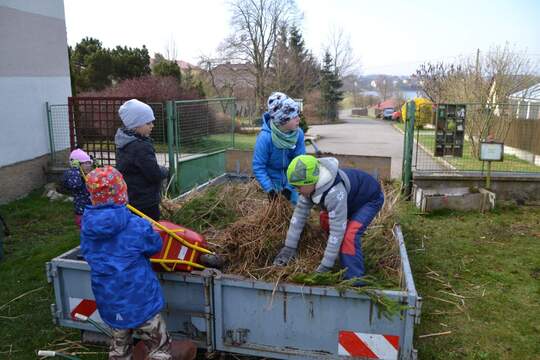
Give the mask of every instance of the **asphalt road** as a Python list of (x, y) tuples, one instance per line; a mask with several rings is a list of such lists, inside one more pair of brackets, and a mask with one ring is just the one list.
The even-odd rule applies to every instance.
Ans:
[(314, 125), (309, 128), (308, 134), (321, 136), (316, 143), (321, 151), (339, 154), (364, 155), (377, 156), (386, 156), (391, 157), (391, 176), (394, 178), (401, 178), (401, 171), (403, 152), (403, 135), (391, 125), (395, 122), (377, 119), (377, 120), (365, 117), (352, 117), (345, 111), (340, 113), (340, 119), (346, 123), (331, 125)]

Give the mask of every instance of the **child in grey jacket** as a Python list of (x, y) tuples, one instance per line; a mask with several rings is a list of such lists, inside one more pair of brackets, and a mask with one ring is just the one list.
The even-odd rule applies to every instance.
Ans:
[(300, 237), (312, 207), (317, 204), (322, 210), (320, 216), (321, 226), (328, 234), (327, 245), (321, 262), (316, 272), (326, 272), (332, 269), (338, 256), (342, 266), (346, 268), (344, 279), (361, 277), (365, 275), (364, 261), (361, 246), (361, 237), (384, 203), (384, 196), (378, 181), (369, 174), (359, 169), (340, 169), (338, 160), (330, 157), (318, 159), (309, 155), (302, 155), (295, 158), (288, 167), (287, 174), (289, 183), (295, 186), (301, 195), (292, 217), (284, 246), (274, 260), (274, 265), (284, 266), (295, 257)]

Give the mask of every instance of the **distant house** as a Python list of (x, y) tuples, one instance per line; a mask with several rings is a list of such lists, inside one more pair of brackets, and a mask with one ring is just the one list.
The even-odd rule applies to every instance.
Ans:
[[(183, 60), (176, 60), (176, 62), (182, 72), (188, 71), (190, 69), (194, 72), (196, 73), (201, 71), (201, 69), (199, 66), (195, 65)], [(156, 62), (155, 58), (151, 58), (150, 61), (150, 66), (153, 67), (153, 66)]]
[(195, 72), (197, 72), (201, 71), (201, 68), (188, 62), (181, 60), (177, 60), (176, 62), (181, 70), (182, 71), (187, 71), (190, 69)]
[(256, 81), (252, 64), (243, 64), (225, 63), (218, 65), (211, 70), (214, 77), (215, 84), (217, 88), (228, 87), (232, 88), (234, 94), (241, 95), (247, 90), (252, 97), (255, 86)]
[[(0, 68), (0, 120), (2, 127), (0, 134), (0, 203), (4, 203), (25, 195), (31, 190), (43, 185), (46, 181), (45, 168), (51, 151), (46, 106), (47, 101), (53, 104), (65, 104), (71, 93), (71, 88), (68, 58), (66, 29), (63, 0), (33, 1), (20, 1), (0, 0), (0, 51), (1, 55)], [(64, 127), (65, 134), (69, 131), (66, 117), (65, 124), (57, 124)]]
[(509, 96), (510, 102), (517, 105), (517, 117), (521, 119), (529, 119), (540, 120), (540, 83), (538, 83), (528, 88), (515, 93)]
[(254, 93), (256, 83), (255, 72), (252, 64), (226, 63), (218, 65), (211, 69), (209, 73), (214, 84), (213, 84), (220, 92), (224, 96), (232, 96), (237, 99), (236, 103), (237, 115), (241, 117), (252, 117), (259, 112), (256, 106)]
[(388, 108), (392, 108), (396, 111), (399, 107), (399, 104), (397, 100), (393, 99), (389, 99), (384, 101), (377, 104), (373, 105), (368, 108), (368, 116), (373, 117), (377, 117), (382, 113), (384, 109)]

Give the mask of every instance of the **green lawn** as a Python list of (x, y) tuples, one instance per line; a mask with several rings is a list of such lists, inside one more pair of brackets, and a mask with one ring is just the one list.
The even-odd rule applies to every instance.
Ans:
[[(539, 359), (540, 350), (540, 207), (500, 207), (488, 214), (453, 212), (444, 212), (427, 216), (415, 215), (415, 210), (409, 203), (403, 207), (401, 219), (417, 289), (423, 297), (421, 324), (415, 329), (415, 346), (419, 351), (421, 359)], [(425, 337), (419, 336), (449, 332), (445, 335)]]
[(225, 149), (233, 147), (240, 150), (252, 150), (254, 146), (256, 138), (256, 134), (234, 134), (234, 147), (233, 144), (233, 139), (231, 134), (215, 134), (200, 139), (195, 143), (189, 144), (180, 148), (181, 153), (187, 153), (208, 152), (216, 150)]
[[(482, 171), (483, 162), (477, 159), (472, 148), (470, 141), (465, 140), (464, 145), (463, 157), (435, 157), (435, 159), (442, 159), (454, 167), (458, 170), (469, 171)], [(532, 164), (513, 155), (504, 154), (504, 162), (492, 162), (492, 171), (526, 172), (540, 172), (540, 167)], [(434, 130), (420, 130), (419, 134), (415, 133), (415, 141), (417, 141), (432, 155), (435, 147), (435, 134)], [(423, 160), (423, 155), (420, 155), (417, 160), (417, 165), (421, 168)], [(394, 125), (403, 131), (404, 127), (404, 123), (399, 123)], [(484, 169), (487, 170), (487, 162)]]
[[(500, 207), (488, 214), (449, 212), (426, 216), (421, 215), (409, 204), (401, 204), (400, 216), (418, 290), (424, 299), (421, 324), (416, 328), (415, 347), (419, 349), (421, 359), (537, 359), (540, 352), (540, 225), (540, 207)], [(51, 323), (50, 306), (54, 301), (52, 286), (46, 282), (44, 263), (77, 245), (79, 241), (70, 203), (50, 202), (38, 190), (26, 198), (0, 207), (13, 235), (4, 241), (5, 258), (0, 264), (0, 359), (36, 359), (35, 351), (39, 349), (59, 349), (70, 341), (79, 341), (79, 331), (56, 327)], [(97, 355), (81, 355), (82, 359), (106, 359), (104, 353)], [(451, 331), (450, 334), (423, 338), (419, 336)], [(104, 351), (100, 348), (79, 349), (83, 352)]]
[[(0, 207), (0, 212), (4, 217), (11, 231), (12, 235), (4, 240), (5, 257), (0, 263), (0, 283), (2, 288), (0, 292), (0, 359), (36, 359), (36, 351), (40, 349), (57, 349), (63, 346), (56, 347), (50, 344), (68, 341), (76, 341), (80, 339), (79, 331), (54, 327), (49, 306), (55, 302), (52, 286), (47, 283), (45, 273), (45, 262), (79, 244), (78, 232), (74, 223), (72, 203), (57, 202), (53, 203), (42, 197), (39, 190), (25, 198)], [(23, 295), (19, 300), (12, 300)], [(97, 357), (86, 357), (90, 359)]]

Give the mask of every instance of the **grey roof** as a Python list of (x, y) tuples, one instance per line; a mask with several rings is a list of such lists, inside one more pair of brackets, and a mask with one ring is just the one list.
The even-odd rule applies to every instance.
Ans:
[(535, 100), (540, 101), (540, 83), (538, 83), (528, 88), (515, 93), (510, 95), (510, 98), (528, 100)]

